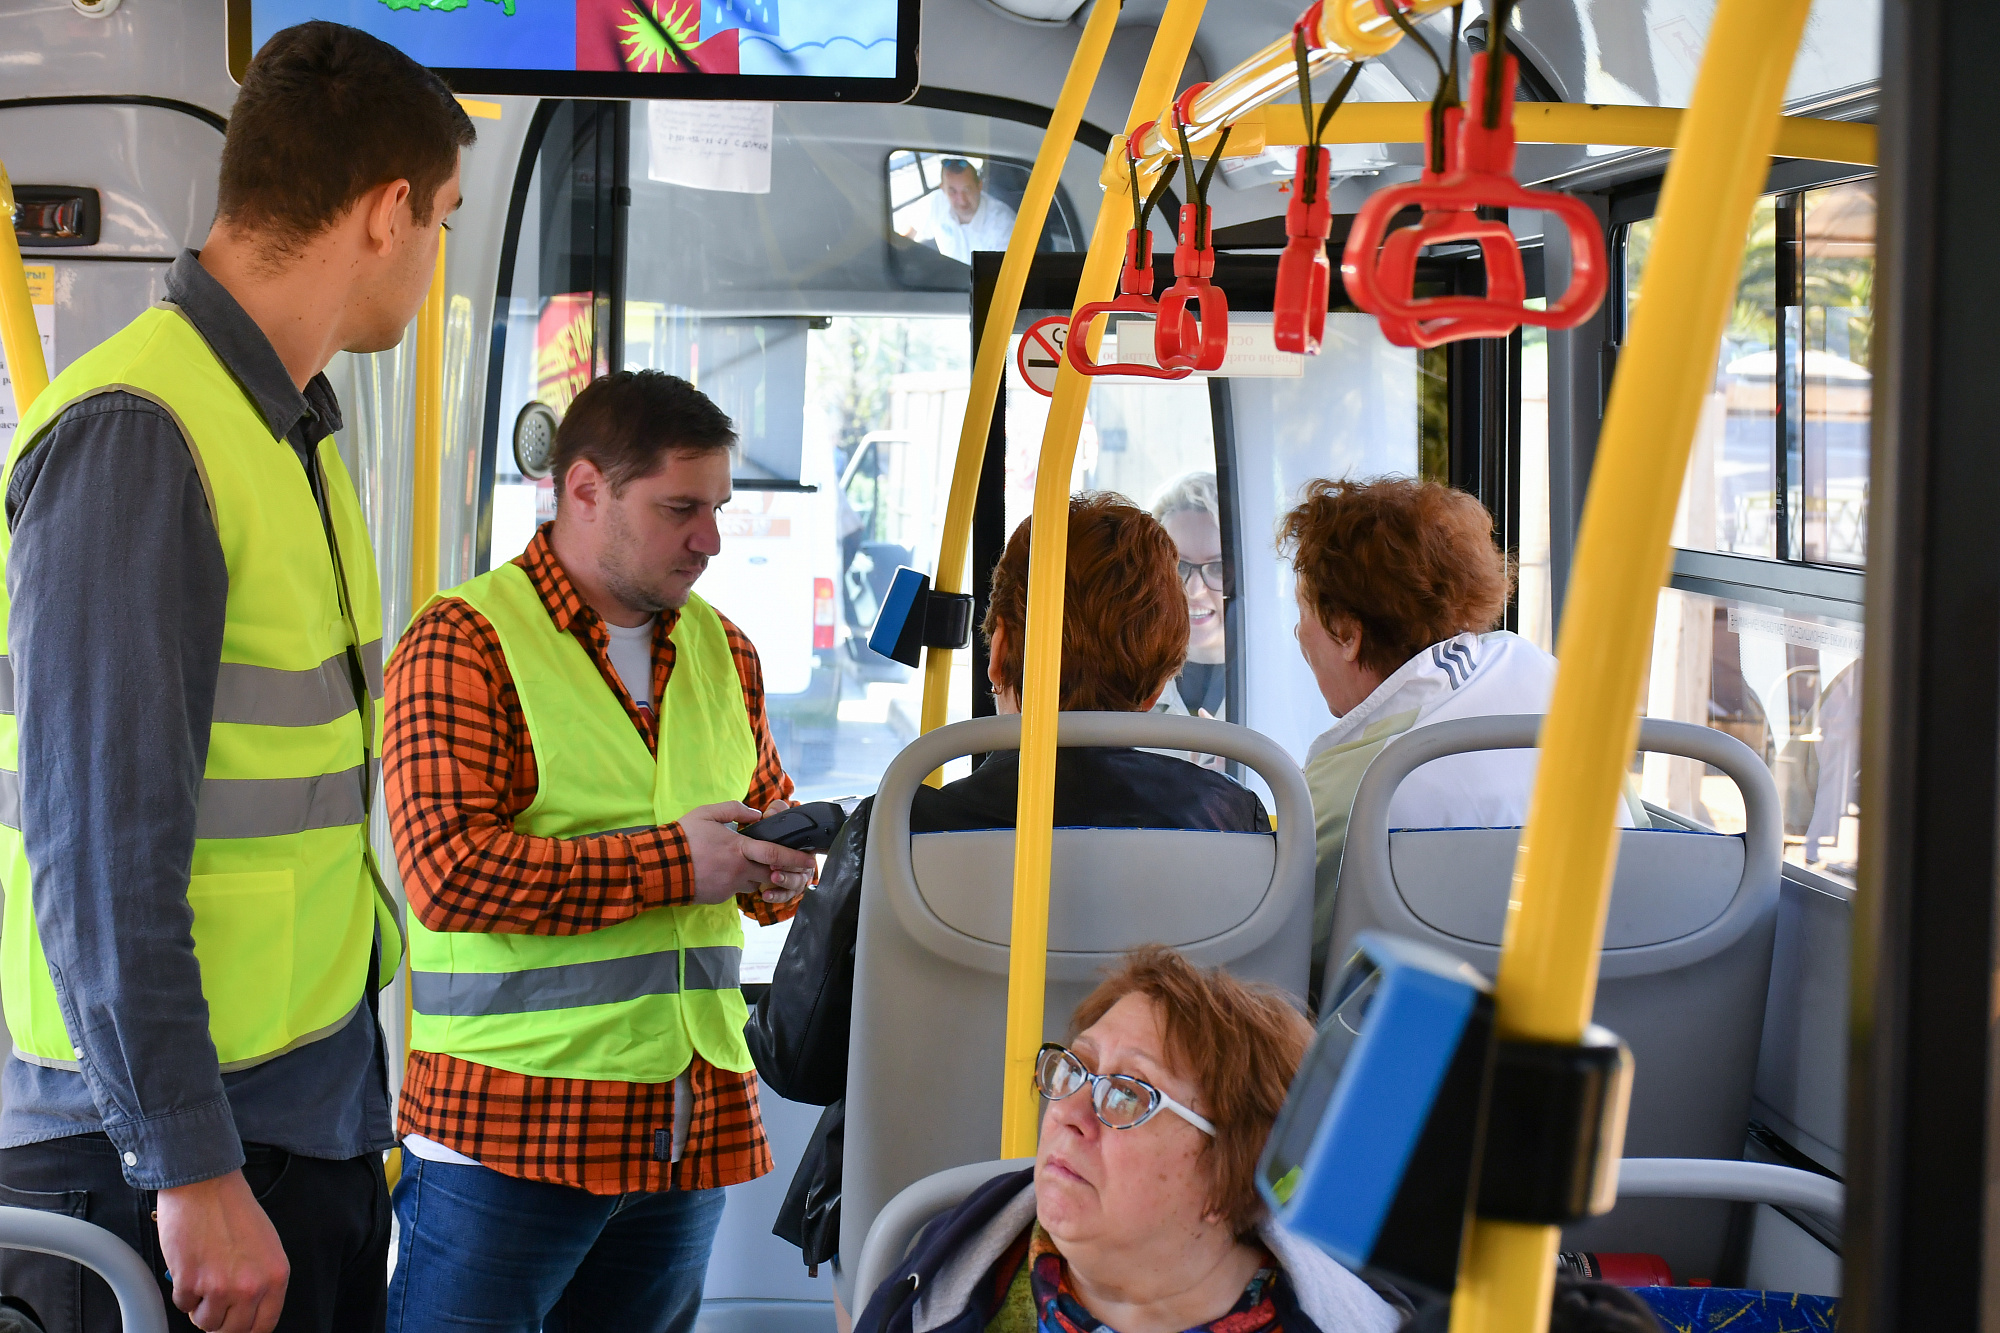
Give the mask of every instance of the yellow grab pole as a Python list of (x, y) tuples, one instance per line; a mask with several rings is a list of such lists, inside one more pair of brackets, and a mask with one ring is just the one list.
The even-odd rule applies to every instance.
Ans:
[[(1496, 985), (1497, 1029), (1506, 1038), (1554, 1043), (1578, 1042), (1592, 1013), (1610, 884), (1620, 786), (1636, 742), (1637, 710), (1658, 595), (1668, 569), (1670, 529), (1687, 460), (1737, 284), (1745, 233), (1767, 173), (1786, 85), (1811, 0), (1721, 0), (1664, 187), (1649, 269), (1672, 280), (1647, 282), (1611, 395), (1579, 535), (1558, 650), (1560, 666), (1541, 740), (1542, 757), (1519, 861)], [(1541, 1333), (1547, 1326), (1559, 1229), (1479, 1220), (1472, 1228), (1452, 1313), (1451, 1333)]]
[[(1514, 106), (1516, 141), (1525, 144), (1589, 144), (1671, 148), (1676, 142), (1685, 113), (1675, 108), (1522, 102)], [(1776, 156), (1873, 166), (1877, 162), (1878, 129), (1872, 124), (1787, 117), (1780, 120), (1772, 150)], [(1429, 110), (1423, 103), (1349, 103), (1344, 104), (1321, 137), (1321, 143), (1422, 143)], [(1263, 108), (1241, 124), (1261, 123), (1267, 147), (1305, 143), (1305, 119), (1296, 103), (1278, 103)]]
[[(1057, 722), (1059, 708), (1069, 485), (1090, 382), (1065, 362), (1060, 368), (1038, 462), (1026, 616), (1022, 694), (1023, 719), (1019, 769), (1003, 1099), (1001, 1157), (1031, 1156), (1036, 1149), (1038, 1114), (1031, 1080), (1035, 1054), (1042, 1040)], [(1170, 98), (1188, 59), (1206, 0), (1168, 0), (1135, 95), (1127, 134)], [(1115, 286), (1132, 217), (1129, 196), (1109, 189), (1103, 197), (1076, 297), (1076, 306), (1109, 296)]]
[(414, 616), (438, 589), (442, 457), (446, 247), (447, 234), (441, 233), (435, 271), (417, 322), (412, 499), (412, 536), (410, 586), (410, 613)]
[(47, 385), (48, 378), (19, 245), (11, 220), (16, 201), (4, 163), (0, 163), (0, 236), (0, 344), (11, 379), (18, 421)]
[[(1051, 204), (1120, 11), (1120, 0), (1097, 0), (1088, 19), (1048, 125), (1020, 206), (983, 329), (979, 330), (973, 377), (962, 424), (934, 581), (939, 591), (961, 593), (966, 589), (969, 539), (991, 420), (1005, 372), (1008, 348), (1027, 276)], [(947, 716), (953, 649), (933, 648), (927, 650), (921, 728), (926, 733), (944, 724)], [(941, 779), (941, 771), (928, 780), (935, 786)]]
[[(446, 245), (449, 234), (441, 232), (436, 264), (428, 293), (417, 318), (413, 437), (410, 597), (409, 612), (413, 618), (438, 590), (442, 459)], [(409, 958), (406, 950), (402, 970), (404, 986), (404, 1051), (409, 1051), (413, 1020)], [(387, 1154), (385, 1173), (391, 1188), (399, 1181), (402, 1149), (394, 1148)]]

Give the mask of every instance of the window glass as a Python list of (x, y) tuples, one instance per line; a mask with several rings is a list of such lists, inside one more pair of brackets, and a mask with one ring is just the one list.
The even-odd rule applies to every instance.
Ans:
[[(1760, 199), (1751, 222), (1737, 292), (1719, 354), (1717, 371), (1693, 443), (1672, 538), (1676, 546), (1772, 558), (1777, 557), (1778, 319), (1776, 268), (1778, 214), (1774, 199)], [(1632, 224), (1625, 232), (1624, 261), (1627, 324), (1636, 306), (1655, 227), (1654, 218)]]
[[(1549, 485), (1549, 346), (1547, 330), (1532, 326), (1522, 327), (1520, 417), (1517, 445), (1519, 452), (1519, 503), (1518, 516), (1516, 632), (1546, 651), (1553, 652)], [(1545, 300), (1537, 298), (1528, 304), (1545, 308)]]
[[(1876, 183), (1864, 180), (1762, 199), (1756, 209), (1714, 384), (1692, 447), (1672, 540), (1682, 548), (1854, 567), (1865, 562), (1872, 376), (1868, 367), (1872, 322)], [(1632, 223), (1623, 233), (1624, 315), (1629, 326), (1652, 242), (1654, 221)]]
[[(661, 370), (689, 379), (732, 417), (740, 437), (733, 498), (721, 516), (722, 545), (696, 590), (742, 628), (759, 650), (774, 738), (801, 800), (867, 794), (919, 725), (923, 678), (865, 647), (881, 598), (899, 564), (935, 573), (942, 519), (969, 381), (968, 269), (924, 248), (930, 261), (958, 270), (949, 284), (912, 280), (894, 257), (900, 239), (886, 228), (894, 210), (888, 158), (897, 153), (977, 163), (999, 199), (1016, 198), (1042, 136), (1038, 127), (939, 109), (873, 105), (775, 108), (767, 189), (698, 188), (652, 174), (651, 116), (616, 104), (564, 104), (539, 151), (519, 229), (513, 286), (500, 303), (506, 338), (496, 375), (500, 426), (493, 454), (489, 563), (513, 558), (553, 510), (552, 490), (516, 465), (511, 426), (523, 410), (561, 412), (592, 376), (614, 368)], [(755, 930), (744, 964), (745, 982), (765, 981), (784, 934)], [(562, 119), (585, 120), (595, 116), (601, 148), (604, 124), (630, 138), (607, 165)], [(1074, 242), (1073, 220), (1060, 193), (1046, 243)], [(955, 672), (947, 717), (970, 715), (969, 672)], [(1070, 175), (1095, 182), (1099, 155), (1079, 149)]]
[[(1744, 743), (1770, 767), (1778, 788), (1786, 860), (1852, 884), (1856, 858), (1863, 632), (1859, 623), (1666, 588), (1660, 595), (1645, 708), (1646, 715), (1696, 723), (1723, 730)], [(1650, 754), (1643, 756), (1642, 794), (1648, 802), (1724, 832), (1741, 832), (1746, 824), (1742, 797), (1731, 780), (1695, 760)]]
[(1799, 450), (1804, 501), (1801, 510), (1803, 559), (1814, 562), (1858, 566), (1865, 560), (1872, 383), (1869, 361), (1872, 321), (1876, 202), (1873, 179), (1805, 192), (1801, 201), (1802, 334), (1798, 364), (1801, 387)]

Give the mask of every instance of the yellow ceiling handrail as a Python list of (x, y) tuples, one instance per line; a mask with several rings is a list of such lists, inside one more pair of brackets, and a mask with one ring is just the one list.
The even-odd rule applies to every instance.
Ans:
[[(1811, 0), (1721, 0), (1663, 190), (1648, 271), (1671, 279), (1646, 283), (1614, 381), (1579, 534), (1557, 651), (1559, 669), (1541, 739), (1542, 756), (1517, 866), (1495, 990), (1497, 1028), (1503, 1039), (1575, 1044), (1591, 1018), (1610, 890), (1621, 785), (1636, 744), (1640, 695), (1660, 588), (1669, 569), (1671, 526), (1693, 440), (1738, 281), (1743, 240), (1777, 140), (1784, 92)], [(1559, 1229), (1480, 1219), (1472, 1225), (1452, 1310), (1451, 1333), (1543, 1333), (1547, 1326)]]
[(15, 197), (4, 163), (0, 163), (0, 232), (0, 344), (12, 384), (18, 421), (22, 417), (47, 385), (49, 378), (27, 283), (24, 262), (12, 223)]

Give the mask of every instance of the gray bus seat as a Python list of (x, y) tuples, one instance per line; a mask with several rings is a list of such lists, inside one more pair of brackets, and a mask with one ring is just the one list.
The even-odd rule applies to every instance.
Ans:
[(868, 1230), (855, 1270), (856, 1314), (902, 1261), (921, 1232), (931, 1221), (963, 1203), (976, 1190), (994, 1177), (1031, 1167), (1036, 1159), (1026, 1157), (975, 1163), (943, 1170), (907, 1186), (883, 1207)]
[(153, 1274), (129, 1245), (107, 1230), (75, 1217), (22, 1207), (0, 1206), (0, 1248), (19, 1249), (70, 1259), (96, 1272), (110, 1287), (117, 1302), (124, 1333), (168, 1333), (165, 1304)]
[[(1639, 1157), (1734, 1159), (1743, 1156), (1770, 975), (1782, 849), (1780, 814), (1773, 778), (1751, 749), (1719, 730), (1650, 718), (1641, 723), (1639, 749), (1700, 759), (1732, 778), (1744, 797), (1747, 832), (1734, 837), (1687, 829), (1621, 829), (1594, 1018), (1630, 1043), (1637, 1066), (1625, 1149)], [(1366, 928), (1424, 941), (1462, 958), (1490, 977), (1496, 970), (1521, 829), (1389, 829), (1388, 810), (1397, 785), (1424, 762), (1467, 751), (1534, 747), (1542, 719), (1539, 714), (1454, 720), (1416, 728), (1392, 740), (1371, 763), (1355, 795), (1326, 965), (1331, 975)], [(1713, 1275), (1722, 1258), (1729, 1210), (1719, 1203), (1674, 1199), (1619, 1210), (1566, 1232), (1565, 1249), (1658, 1252), (1679, 1272)]]
[[(998, 1149), (1014, 849), (1013, 830), (909, 835), (910, 797), (928, 773), (960, 755), (1019, 748), (1020, 719), (1006, 716), (954, 724), (914, 740), (891, 764), (878, 789), (867, 846), (857, 946), (843, 1167), (841, 1253), (858, 1257), (877, 1214), (903, 1187), (943, 1169), (989, 1160)], [(1314, 838), (1309, 795), (1298, 767), (1274, 742), (1245, 728), (1208, 719), (1152, 714), (1076, 712), (1059, 720), (1061, 746), (1142, 746), (1220, 755), (1243, 762), (1265, 780), (1274, 796), (1277, 834), (1066, 828), (1054, 832), (1044, 1032), (1061, 1040), (1072, 1010), (1123, 952), (1147, 942), (1174, 946), (1196, 963), (1279, 986), (1303, 1000), (1309, 964)], [(842, 1297), (854, 1309), (856, 1269), (844, 1264), (839, 1279)]]
[[(1838, 1227), (1844, 1212), (1844, 1186), (1831, 1178), (1794, 1168), (1735, 1160), (1627, 1158), (1620, 1163), (1618, 1196), (1621, 1201), (1630, 1198), (1708, 1199), (1796, 1208), (1813, 1213)], [(992, 1177), (1032, 1166), (1034, 1158), (982, 1162), (954, 1168), (921, 1179), (900, 1192), (883, 1208), (870, 1229), (855, 1270), (858, 1299), (863, 1304), (895, 1270), (926, 1225), (958, 1205)]]

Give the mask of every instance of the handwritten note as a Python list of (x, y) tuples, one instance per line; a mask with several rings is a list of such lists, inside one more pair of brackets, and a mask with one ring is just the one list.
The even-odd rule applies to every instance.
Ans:
[(648, 105), (650, 148), (648, 175), (654, 181), (706, 190), (758, 194), (771, 192), (772, 103), (651, 101)]

